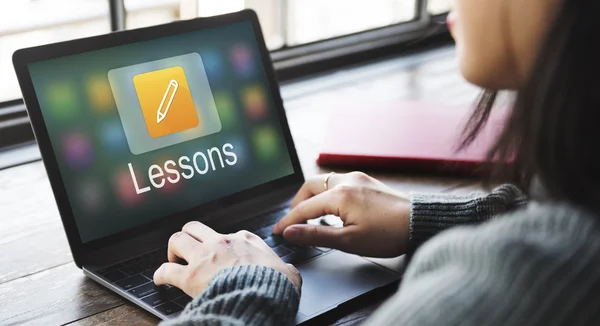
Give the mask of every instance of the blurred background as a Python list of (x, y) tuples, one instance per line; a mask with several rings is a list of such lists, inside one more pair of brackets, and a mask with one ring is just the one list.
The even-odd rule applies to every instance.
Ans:
[[(25, 47), (106, 33), (112, 30), (137, 28), (197, 17), (216, 15), (248, 8), (254, 9), (259, 15), (267, 44), (270, 50), (275, 51), (334, 38), (412, 21), (417, 18), (419, 6), (417, 0), (124, 0), (120, 1), (104, 0), (19, 0), (15, 1), (0, 1), (0, 102), (20, 98), (20, 91), (12, 67), (11, 56), (15, 50)], [(432, 15), (442, 14), (448, 11), (450, 0), (430, 0), (427, 4), (427, 12)]]

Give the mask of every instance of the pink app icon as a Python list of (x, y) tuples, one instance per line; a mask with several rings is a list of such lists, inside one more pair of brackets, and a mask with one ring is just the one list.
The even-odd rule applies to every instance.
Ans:
[[(133, 206), (139, 203), (143, 198), (143, 193), (137, 194), (133, 180), (129, 170), (125, 169), (118, 172), (115, 177), (116, 189), (116, 193), (118, 196), (120, 201), (126, 206)], [(136, 180), (141, 180), (140, 176), (136, 174)], [(139, 185), (140, 188), (146, 185)]]

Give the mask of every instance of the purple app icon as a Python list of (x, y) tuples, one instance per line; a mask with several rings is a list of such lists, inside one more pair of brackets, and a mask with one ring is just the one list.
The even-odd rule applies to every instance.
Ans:
[(84, 133), (80, 132), (71, 132), (64, 137), (63, 148), (63, 152), (68, 165), (74, 168), (84, 168), (88, 166), (92, 161), (92, 151), (90, 142), (88, 138)]
[(252, 62), (252, 56), (251, 49), (245, 44), (237, 44), (232, 48), (231, 53), (231, 58), (234, 69), (239, 74), (246, 76), (250, 75), (254, 72), (254, 68)]

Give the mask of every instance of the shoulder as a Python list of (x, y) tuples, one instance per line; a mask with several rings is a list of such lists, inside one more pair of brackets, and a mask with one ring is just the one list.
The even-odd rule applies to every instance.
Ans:
[(542, 205), (530, 204), (525, 208), (479, 226), (461, 227), (440, 234), (418, 250), (408, 268), (403, 282), (410, 282), (410, 279), (435, 278), (443, 275), (447, 282), (469, 281), (464, 286), (462, 300), (477, 298), (477, 302), (493, 303), (495, 312), (502, 312), (506, 317), (525, 318), (533, 324), (537, 324), (549, 316), (560, 319), (575, 314), (584, 314), (588, 317), (599, 317), (598, 313), (592, 313), (589, 306), (590, 302), (595, 302), (595, 311), (600, 311), (600, 219), (592, 214), (568, 205)]
[(526, 208), (478, 226), (458, 227), (442, 233), (423, 245), (416, 253), (408, 267), (397, 294), (378, 311), (371, 320), (372, 325), (401, 324), (406, 325), (531, 325), (578, 325), (589, 324), (600, 319), (600, 233), (596, 216), (566, 205), (539, 205), (531, 204)]

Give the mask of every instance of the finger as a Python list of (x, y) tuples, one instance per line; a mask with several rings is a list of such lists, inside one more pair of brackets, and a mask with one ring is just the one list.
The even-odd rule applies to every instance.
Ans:
[(240, 230), (235, 233), (235, 235), (242, 238), (246, 240), (252, 241), (256, 241), (257, 243), (264, 242), (259, 236), (253, 233), (246, 230)]
[[(296, 279), (298, 283), (299, 284), (294, 284), (297, 288), (299, 294), (301, 295), (302, 291), (302, 287), (303, 281), (302, 277), (299, 272), (297, 268), (293, 265), (289, 263), (286, 264), (288, 269), (292, 274), (296, 276), (295, 280)], [(291, 279), (290, 279), (293, 283), (295, 281)]]
[(323, 192), (304, 201), (295, 207), (275, 225), (272, 232), (275, 234), (281, 234), (285, 228), (291, 225), (303, 223), (310, 219), (313, 219), (324, 215), (331, 214), (338, 215), (338, 202), (334, 192)]
[(347, 234), (353, 226), (343, 228), (339, 228), (317, 225), (293, 225), (286, 228), (283, 232), (283, 236), (286, 240), (299, 245), (315, 246), (338, 249), (344, 249), (345, 247)]
[(203, 242), (215, 240), (219, 234), (211, 228), (202, 223), (197, 221), (192, 221), (194, 222), (189, 222), (182, 227), (182, 231), (188, 234), (200, 242)]
[(189, 263), (192, 256), (194, 252), (201, 249), (201, 245), (198, 241), (188, 234), (184, 232), (177, 232), (169, 239), (168, 248), (168, 258), (169, 262), (176, 262), (178, 258), (184, 259)]
[[(309, 178), (302, 186), (292, 201), (291, 208), (295, 208), (299, 203), (325, 191), (325, 180), (329, 174), (323, 174), (313, 177)], [(326, 188), (330, 189), (335, 186), (340, 179), (341, 175), (333, 174), (329, 176), (327, 183), (328, 187)]]
[(175, 286), (181, 289), (183, 285), (185, 279), (186, 267), (178, 264), (172, 263), (163, 263), (155, 272), (153, 278), (155, 285), (162, 285), (167, 284)]

